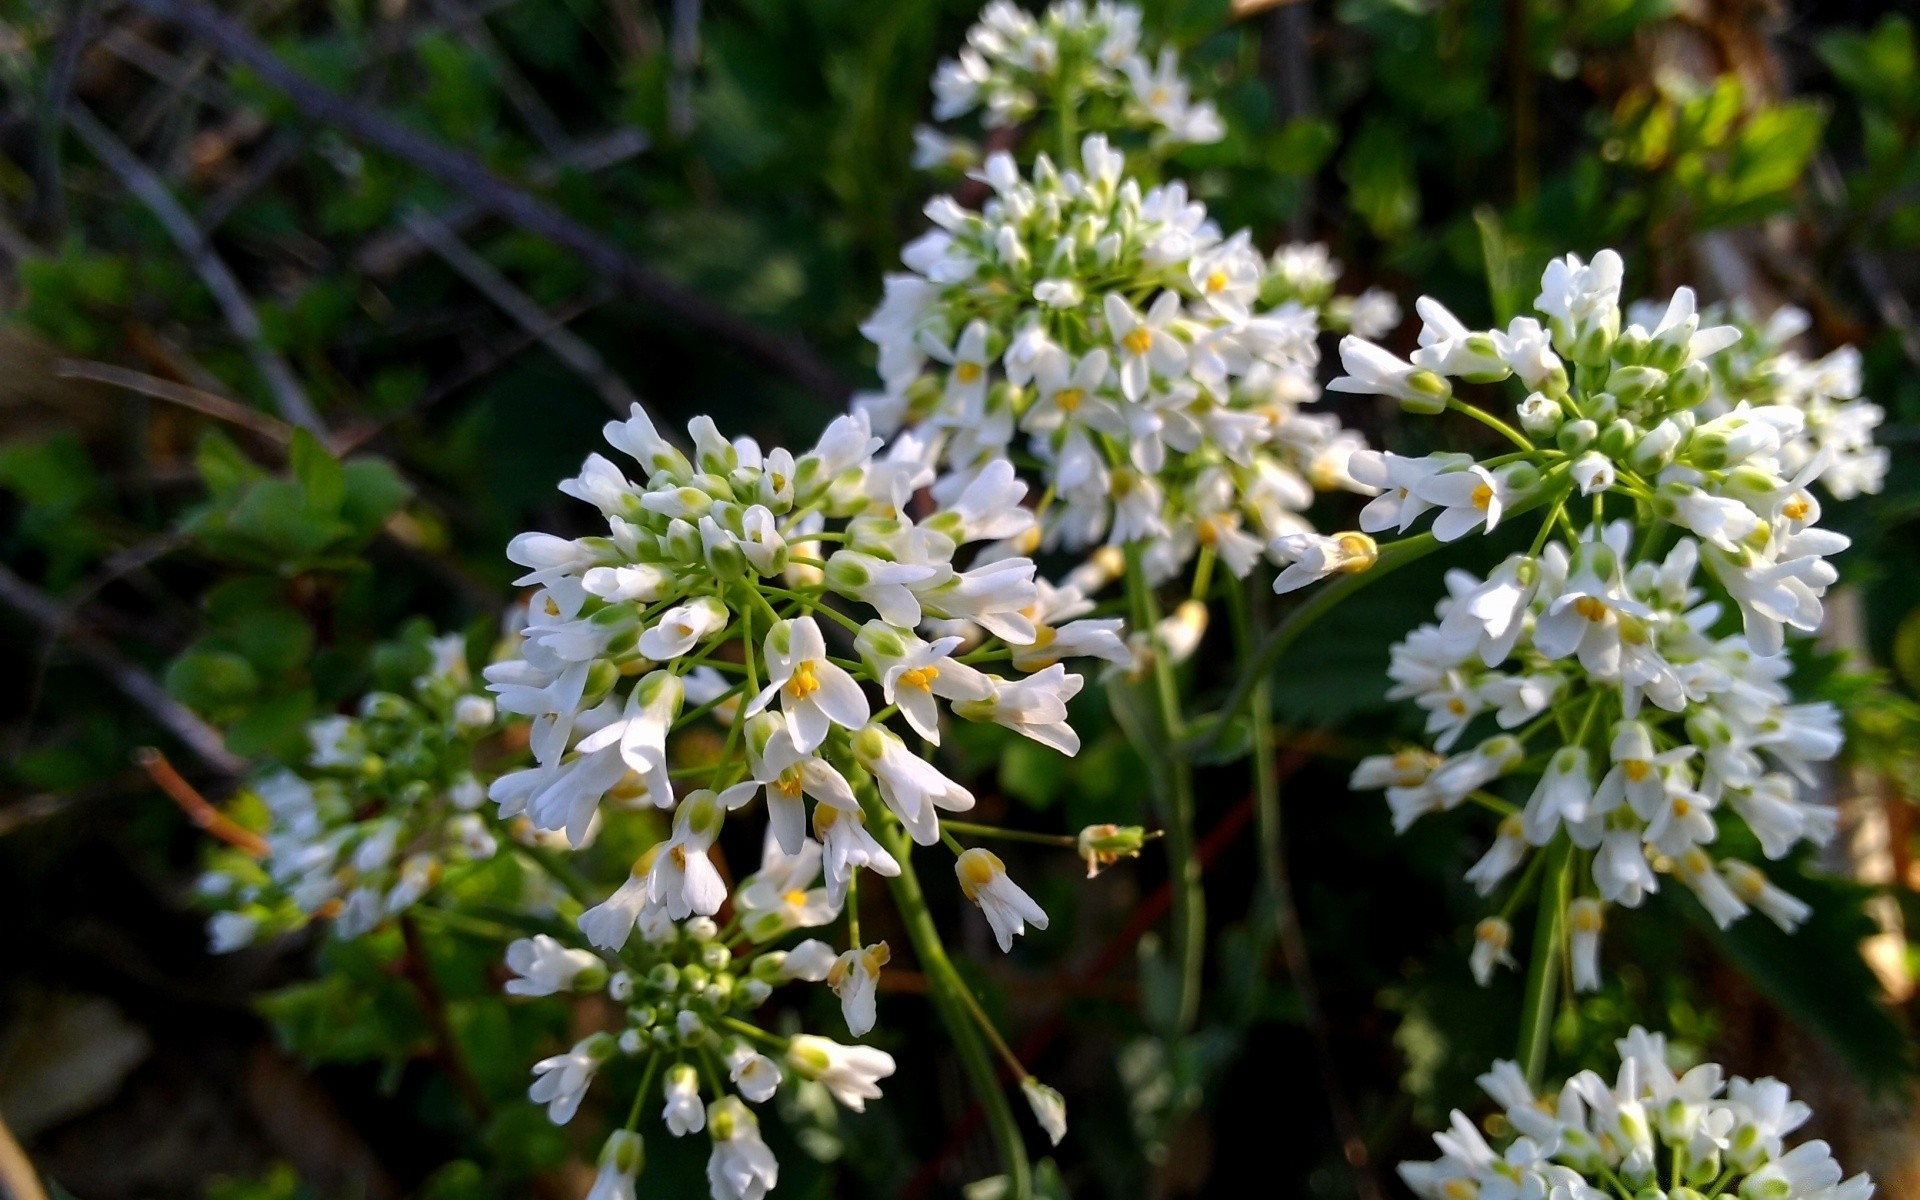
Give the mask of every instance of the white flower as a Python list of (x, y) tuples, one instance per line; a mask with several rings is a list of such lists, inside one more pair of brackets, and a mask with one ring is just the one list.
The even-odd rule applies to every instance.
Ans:
[(729, 621), (729, 611), (717, 598), (704, 596), (667, 610), (654, 625), (640, 635), (637, 647), (640, 654), (655, 661), (662, 662), (684, 655), (699, 642), (723, 629)]
[(507, 965), (518, 976), (505, 982), (504, 991), (511, 995), (544, 996), (573, 989), (583, 976), (605, 978), (605, 967), (599, 957), (590, 951), (565, 947), (550, 935), (538, 934), (531, 938), (517, 939), (508, 946), (505, 957)]
[(839, 905), (826, 889), (811, 886), (821, 875), (822, 845), (805, 838), (795, 853), (787, 854), (769, 829), (760, 870), (743, 881), (735, 888), (735, 900), (744, 929), (755, 942), (766, 943), (797, 929), (818, 927), (829, 923), (838, 915)]
[(1496, 472), (1475, 464), (1461, 470), (1441, 472), (1427, 476), (1413, 486), (1420, 500), (1444, 510), (1434, 519), (1433, 533), (1440, 541), (1455, 541), (1478, 528), (1490, 533), (1496, 528), (1505, 509), (1517, 497), (1518, 491), (1510, 482), (1511, 477), (1507, 469)]
[(614, 1130), (602, 1147), (598, 1162), (599, 1170), (585, 1200), (635, 1200), (636, 1179), (644, 1164), (644, 1146), (640, 1135), (627, 1130)]
[(1047, 1134), (1051, 1144), (1057, 1146), (1064, 1137), (1067, 1130), (1067, 1115), (1064, 1097), (1056, 1090), (1042, 1083), (1034, 1077), (1028, 1076), (1021, 1081), (1022, 1091), (1036, 1120)]
[(1328, 390), (1351, 393), (1384, 395), (1396, 399), (1407, 411), (1430, 414), (1444, 411), (1452, 389), (1445, 379), (1430, 370), (1420, 368), (1359, 337), (1347, 335), (1338, 346), (1344, 373), (1327, 384)]
[(857, 1112), (865, 1111), (865, 1101), (881, 1097), (878, 1081), (895, 1073), (895, 1062), (891, 1055), (871, 1047), (842, 1045), (825, 1038), (802, 1034), (790, 1039), (786, 1053), (787, 1064), (803, 1077), (821, 1082), (841, 1105)]
[(1524, 821), (1517, 813), (1502, 818), (1492, 847), (1465, 873), (1464, 878), (1475, 885), (1476, 892), (1483, 896), (1491, 894), (1498, 884), (1523, 861), (1527, 851), (1528, 842), (1524, 835)]
[(779, 978), (786, 981), (799, 980), (810, 982), (820, 982), (826, 979), (836, 958), (834, 951), (828, 944), (817, 939), (806, 939), (782, 956), (780, 960)]
[(896, 706), (914, 730), (931, 743), (940, 743), (936, 696), (952, 701), (981, 700), (991, 695), (993, 685), (985, 674), (951, 658), (964, 639), (953, 635), (928, 644), (908, 631), (879, 621), (868, 622), (856, 638), (856, 649), (879, 677), (885, 701)]
[(762, 1103), (774, 1095), (781, 1080), (781, 1073), (777, 1063), (765, 1055), (756, 1052), (743, 1042), (735, 1042), (727, 1052), (724, 1059), (729, 1071), (729, 1078), (739, 1089), (742, 1096), (751, 1103)]
[(862, 948), (857, 947), (847, 950), (834, 959), (824, 978), (841, 1001), (843, 1016), (851, 1035), (859, 1037), (871, 1031), (877, 1016), (876, 996), (878, 979), (882, 968), (890, 960), (890, 951), (887, 943), (883, 941)]
[(886, 877), (898, 876), (900, 864), (885, 850), (865, 827), (865, 815), (857, 809), (845, 810), (821, 804), (814, 811), (814, 830), (822, 845), (828, 900), (836, 907), (844, 903), (848, 887), (856, 870), (866, 868)]
[(1373, 538), (1358, 532), (1345, 532), (1330, 537), (1309, 533), (1291, 533), (1275, 539), (1271, 548), (1274, 555), (1290, 564), (1274, 579), (1273, 590), (1277, 593), (1291, 592), (1335, 573), (1356, 574), (1370, 569), (1378, 558), (1378, 548)]
[(597, 1069), (614, 1050), (613, 1039), (603, 1033), (578, 1042), (568, 1053), (543, 1059), (534, 1065), (535, 1079), (528, 1092), (529, 1100), (547, 1105), (548, 1119), (555, 1124), (566, 1124), (577, 1111)]
[(820, 756), (801, 752), (795, 745), (789, 724), (772, 714), (764, 714), (751, 721), (746, 739), (753, 764), (755, 781), (765, 788), (769, 827), (779, 845), (791, 854), (799, 851), (805, 835), (805, 815), (803, 795), (811, 795), (819, 804), (849, 811), (856, 810), (859, 804), (849, 783), (837, 768)]
[(1599, 956), (1600, 936), (1604, 925), (1603, 908), (1599, 901), (1589, 897), (1578, 897), (1569, 904), (1566, 917), (1569, 931), (1569, 955), (1574, 990), (1578, 992), (1598, 991), (1600, 985)]
[(1043, 931), (1048, 925), (1048, 916), (1029, 895), (1010, 879), (1001, 860), (989, 851), (976, 846), (964, 852), (956, 859), (955, 870), (964, 896), (979, 906), (989, 923), (1003, 952), (1010, 952), (1013, 937), (1024, 933), (1028, 924)]
[(899, 818), (917, 844), (930, 845), (939, 840), (939, 825), (936, 810), (967, 811), (975, 805), (973, 793), (949, 779), (929, 762), (912, 754), (898, 736), (879, 724), (869, 724), (855, 734), (850, 745), (857, 761), (871, 773), (887, 807)]
[(1180, 297), (1174, 292), (1162, 292), (1149, 307), (1144, 317), (1119, 294), (1109, 292), (1104, 299), (1104, 313), (1114, 346), (1122, 392), (1128, 400), (1138, 403), (1145, 399), (1152, 379), (1156, 374), (1164, 380), (1172, 380), (1185, 373), (1188, 363), (1188, 349), (1172, 331), (1180, 307)]
[(717, 793), (703, 789), (689, 794), (676, 810), (672, 835), (654, 861), (646, 879), (650, 900), (663, 906), (672, 920), (685, 920), (690, 914), (712, 915), (726, 899), (726, 886), (706, 853), (718, 837), (726, 812), (746, 804), (758, 786), (748, 782)]
[(769, 678), (768, 686), (747, 706), (746, 715), (753, 716), (766, 708), (778, 695), (796, 749), (808, 753), (819, 746), (834, 723), (853, 730), (865, 724), (870, 713), (867, 698), (849, 673), (827, 660), (824, 640), (816, 622), (809, 616), (779, 622), (766, 634), (764, 652)]
[(668, 1068), (663, 1081), (664, 1106), (661, 1119), (675, 1138), (699, 1132), (706, 1126), (707, 1114), (700, 1098), (698, 1073), (691, 1064), (679, 1063)]
[[(985, 698), (955, 702), (954, 713), (970, 721), (991, 721), (1069, 756), (1079, 753), (1080, 738), (1067, 722), (1067, 704), (1081, 689), (1085, 680), (1057, 663), (1024, 678), (1010, 680), (984, 675), (992, 691)], [(968, 793), (966, 807), (971, 807), (972, 799)]]
[(1517, 965), (1509, 950), (1513, 932), (1508, 922), (1499, 917), (1488, 917), (1479, 922), (1474, 931), (1474, 944), (1469, 961), (1474, 980), (1481, 986), (1488, 986), (1497, 966), (1513, 967)]
[(706, 1173), (714, 1200), (761, 1200), (778, 1182), (779, 1170), (777, 1160), (761, 1138), (756, 1117), (738, 1098), (726, 1095), (708, 1105), (707, 1122), (713, 1146)]

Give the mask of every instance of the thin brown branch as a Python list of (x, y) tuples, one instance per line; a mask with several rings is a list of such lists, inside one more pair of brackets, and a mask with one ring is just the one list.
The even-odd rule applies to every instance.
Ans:
[(436, 219), (416, 209), (403, 218), (407, 227), (449, 266), (526, 332), (539, 337), (548, 350), (571, 370), (588, 382), (618, 416), (625, 417), (642, 402), (608, 366), (593, 347), (569, 329), (556, 324), (534, 301)]
[(418, 925), (410, 914), (402, 914), (399, 920), (405, 947), (401, 967), (416, 993), (435, 1039), (435, 1055), (446, 1069), (455, 1088), (479, 1123), (485, 1126), (491, 1119), (491, 1107), (485, 1092), (460, 1051), (456, 1035), (448, 1019), (446, 1001), (434, 975)]
[[(579, 140), (563, 152), (533, 165), (527, 172), (527, 181), (536, 186), (549, 186), (568, 171), (597, 172), (643, 153), (651, 143), (644, 130), (622, 126), (595, 137)], [(402, 269), (426, 250), (417, 236), (403, 225), (370, 238), (353, 253), (352, 262), (355, 271), (374, 276), (389, 276)], [(460, 201), (435, 214), (443, 225), (461, 236), (490, 211), (470, 201)]]
[(154, 678), (85, 626), (69, 626), (68, 614), (60, 604), (0, 564), (0, 603), (19, 612), (49, 638), (64, 638), (75, 652), (191, 751), (206, 767), (223, 776), (238, 777), (247, 771), (247, 762), (226, 749), (222, 734), (171, 697)]
[(135, 752), (135, 760), (151, 781), (176, 804), (195, 826), (220, 841), (240, 849), (255, 858), (265, 858), (269, 851), (265, 838), (235, 822), (207, 800), (180, 775), (161, 751), (154, 747), (143, 747)]
[(210, 6), (185, 0), (130, 0), (135, 7), (175, 22), (217, 47), (222, 55), (247, 67), (309, 118), (325, 123), (411, 164), (501, 217), (576, 254), (588, 265), (632, 295), (654, 304), (696, 328), (739, 347), (791, 377), (802, 386), (838, 405), (851, 390), (840, 374), (800, 340), (762, 328), (710, 300), (661, 277), (631, 253), (547, 202), (502, 178), (477, 159), (396, 123), (371, 107), (327, 89), (287, 65), (246, 30)]
[(208, 245), (196, 225), (158, 176), (81, 104), (72, 103), (65, 120), (93, 152), (150, 211), (176, 243), (219, 306), (229, 328), (240, 341), (254, 367), (265, 382), (279, 412), (290, 423), (324, 435), (324, 427), (292, 371), (268, 343), (256, 310), (229, 268)]
[(83, 360), (62, 359), (56, 363), (53, 374), (58, 378), (86, 380), (133, 392), (176, 405), (237, 426), (282, 446), (290, 443), (293, 426), (225, 396), (110, 364)]

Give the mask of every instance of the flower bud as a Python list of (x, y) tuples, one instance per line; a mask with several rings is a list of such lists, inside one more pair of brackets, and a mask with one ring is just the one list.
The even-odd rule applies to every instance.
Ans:
[(1533, 392), (1518, 407), (1518, 413), (1523, 429), (1536, 438), (1554, 437), (1560, 427), (1565, 415), (1562, 405), (1542, 392)]
[(1406, 387), (1399, 396), (1402, 409), (1408, 412), (1425, 415), (1433, 415), (1444, 411), (1452, 394), (1451, 386), (1445, 378), (1430, 370), (1414, 369), (1405, 379)]
[(1569, 456), (1578, 455), (1590, 447), (1598, 435), (1598, 427), (1594, 421), (1582, 418), (1566, 422), (1561, 426), (1556, 436), (1556, 444), (1561, 451)]
[(1089, 878), (1096, 876), (1102, 868), (1113, 864), (1123, 857), (1138, 857), (1146, 839), (1145, 830), (1139, 826), (1121, 826), (1109, 823), (1090, 825), (1084, 828), (1076, 838), (1076, 851), (1087, 864)]
[(1663, 387), (1667, 381), (1666, 373), (1651, 367), (1639, 366), (1615, 367), (1608, 376), (1607, 389), (1623, 404), (1632, 405)]
[(1684, 409), (1696, 407), (1706, 398), (1711, 386), (1711, 374), (1705, 363), (1693, 362), (1671, 375), (1668, 387), (1668, 402), (1671, 407)]
[(1612, 346), (1610, 356), (1613, 363), (1625, 366), (1644, 364), (1651, 345), (1650, 339), (1646, 333), (1637, 326), (1631, 326), (1617, 337)]
[(1639, 431), (1632, 423), (1622, 419), (1616, 419), (1607, 425), (1601, 432), (1597, 440), (1597, 449), (1608, 457), (1617, 461), (1626, 457), (1639, 436)]
[(1682, 429), (1670, 419), (1661, 422), (1643, 434), (1628, 455), (1628, 463), (1634, 469), (1644, 474), (1654, 474), (1671, 463), (1673, 456), (1683, 437)]

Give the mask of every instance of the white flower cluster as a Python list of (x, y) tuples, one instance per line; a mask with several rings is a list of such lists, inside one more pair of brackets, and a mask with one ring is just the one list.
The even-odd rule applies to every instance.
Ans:
[[(884, 433), (906, 426), (908, 443), (947, 468), (934, 494), (957, 497), (1023, 434), (1048, 486), (1042, 524), (1005, 550), (1141, 543), (1152, 579), (1169, 579), (1204, 545), (1242, 577), (1281, 535), (1309, 531), (1301, 514), (1319, 488), (1354, 487), (1347, 460), (1364, 444), (1333, 417), (1301, 410), (1317, 397), (1318, 337), (1332, 284), (1326, 255), (1290, 248), (1269, 259), (1244, 231), (1226, 238), (1180, 182), (1143, 190), (1103, 135), (1085, 138), (1078, 170), (1058, 168), (1043, 154), (1025, 176), (1008, 154), (994, 155), (981, 175), (994, 194), (978, 212), (942, 196), (926, 207), (936, 227), (903, 250), (907, 272), (888, 276), (882, 303), (861, 329), (877, 345), (884, 391), (855, 401)], [(1391, 303), (1370, 299), (1343, 310), (1377, 334), (1398, 319)]]
[[(692, 421), (693, 459), (670, 445), (637, 408), (630, 420), (608, 424), (607, 440), (639, 464), (646, 483), (632, 483), (614, 463), (596, 454), (562, 490), (597, 506), (609, 532), (580, 540), (525, 533), (510, 543), (509, 556), (530, 569), (520, 582), (538, 585), (517, 657), (486, 669), (502, 711), (530, 717), (534, 767), (499, 777), (490, 790), (504, 818), (524, 813), (539, 830), (562, 830), (576, 848), (588, 841), (603, 805), (672, 810), (672, 835), (650, 852), (595, 941), (617, 949), (635, 923), (715, 914), (726, 894), (709, 854), (728, 814), (764, 793), (770, 832), (786, 854), (800, 854), (810, 821), (823, 849), (828, 888), (837, 903), (860, 868), (899, 873), (865, 823), (897, 819), (921, 846), (941, 841), (939, 813), (968, 811), (975, 799), (888, 726), (894, 714), (927, 747), (940, 742), (942, 713), (998, 724), (1070, 755), (1080, 747), (1065, 708), (1083, 683), (1058, 660), (1084, 655), (1127, 661), (1118, 620), (1066, 620), (1059, 614), (1082, 609), (1077, 596), (1036, 582), (1031, 560), (1005, 556), (962, 570), (954, 557), (969, 542), (1016, 538), (1035, 522), (1010, 463), (989, 464), (934, 513), (917, 522), (903, 514), (910, 498), (934, 476), (913, 454), (880, 457), (863, 414), (836, 419), (813, 450), (799, 456), (721, 437), (706, 417)], [(709, 717), (729, 729), (720, 759), (685, 763), (675, 748), (676, 732)], [(1004, 942), (1020, 928), (995, 917), (989, 888), (978, 897)], [(1018, 673), (998, 675), (975, 665), (1006, 662)]]
[(1801, 433), (1783, 440), (1780, 457), (1786, 475), (1797, 475), (1822, 455), (1827, 461), (1818, 483), (1838, 500), (1881, 491), (1889, 465), (1889, 450), (1874, 443), (1874, 432), (1886, 418), (1883, 408), (1861, 396), (1861, 357), (1857, 348), (1845, 345), (1811, 361), (1788, 348), (1812, 323), (1805, 310), (1784, 305), (1763, 322), (1737, 303), (1726, 318), (1743, 333), (1740, 343), (1710, 360), (1714, 385), (1700, 411), (1706, 416), (1718, 416), (1732, 410), (1741, 397), (1754, 404), (1790, 406), (1805, 414)]
[(430, 641), (431, 668), (415, 681), (413, 698), (378, 692), (363, 698), (356, 717), (332, 716), (310, 723), (307, 733), (311, 751), (301, 773), (283, 769), (256, 780), (249, 790), (261, 804), (263, 855), (256, 857), (234, 847), (220, 851), (197, 885), (202, 900), (218, 910), (209, 922), (210, 943), (216, 952), (230, 951), (318, 918), (330, 918), (335, 936), (354, 939), (412, 906), (438, 884), (449, 867), (490, 859), (497, 849), (495, 830), (480, 812), (486, 794), (472, 767), (473, 746), (495, 728), (495, 705), (474, 691), (462, 635), (449, 634)]
[(1709, 361), (1741, 338), (1734, 326), (1702, 327), (1692, 290), (1681, 287), (1665, 306), (1638, 306), (1641, 319), (1622, 328), (1620, 257), (1604, 249), (1588, 265), (1572, 254), (1548, 265), (1535, 306), (1544, 320), (1517, 316), (1505, 330), (1471, 331), (1435, 299), (1422, 297), (1420, 346), (1410, 362), (1356, 336), (1344, 338), (1340, 351), (1347, 374), (1328, 385), (1335, 390), (1392, 396), (1412, 412), (1439, 412), (1454, 404), (1452, 379), (1479, 384), (1515, 378), (1529, 391), (1516, 408), (1523, 434), (1501, 424), (1522, 449), (1486, 464), (1453, 452), (1416, 458), (1370, 453), (1354, 456), (1353, 477), (1382, 493), (1362, 514), (1363, 530), (1406, 529), (1431, 510), (1434, 535), (1444, 541), (1493, 528), (1514, 506), (1568, 495), (1625, 498), (1646, 518), (1676, 525), (1699, 538), (1704, 565), (1741, 609), (1749, 640), (1758, 654), (1779, 654), (1786, 626), (1810, 632), (1821, 622), (1823, 594), (1837, 576), (1826, 558), (1849, 545), (1845, 536), (1818, 527), (1821, 506), (1807, 489), (1836, 462), (1832, 451), (1810, 449), (1807, 408), (1743, 395), (1718, 399), (1715, 411), (1703, 408), (1715, 390)]
[(1669, 1063), (1665, 1037), (1637, 1027), (1616, 1043), (1622, 1064), (1613, 1083), (1589, 1070), (1570, 1079), (1557, 1094), (1537, 1097), (1514, 1062), (1498, 1062), (1478, 1082), (1503, 1110), (1513, 1138), (1498, 1152), (1464, 1114), (1455, 1110), (1449, 1130), (1434, 1136), (1441, 1158), (1401, 1164), (1400, 1176), (1417, 1195), (1429, 1200), (1600, 1200), (1628, 1196), (1641, 1200), (1708, 1200), (1722, 1196), (1751, 1200), (1870, 1200), (1875, 1186), (1865, 1174), (1847, 1178), (1824, 1141), (1807, 1141), (1789, 1148), (1786, 1139), (1812, 1116), (1811, 1110), (1776, 1079), (1727, 1078), (1719, 1064), (1702, 1064), (1678, 1074)]
[[(956, 59), (942, 61), (933, 80), (934, 120), (946, 122), (979, 110), (983, 126), (990, 130), (1021, 124), (1043, 109), (1063, 109), (1087, 128), (1139, 130), (1150, 134), (1157, 148), (1217, 142), (1225, 136), (1225, 126), (1211, 102), (1193, 98), (1175, 51), (1168, 46), (1151, 60), (1142, 45), (1142, 12), (1135, 4), (1060, 0), (1037, 18), (1007, 0), (991, 0), (966, 36), (966, 45)], [(977, 143), (923, 126), (915, 131), (915, 165), (921, 169), (973, 167), (981, 161)]]
[[(1693, 585), (1699, 547), (1684, 537), (1660, 560), (1633, 557), (1631, 526), (1618, 520), (1569, 549), (1554, 541), (1537, 556), (1514, 555), (1483, 580), (1454, 570), (1434, 623), (1422, 626), (1392, 649), (1390, 698), (1414, 700), (1426, 713), (1437, 751), (1448, 752), (1476, 720), (1488, 716), (1504, 731), (1451, 758), (1419, 749), (1365, 759), (1352, 777), (1355, 788), (1385, 788), (1397, 832), (1421, 817), (1475, 800), (1502, 813), (1493, 846), (1466, 876), (1486, 896), (1532, 855), (1565, 833), (1590, 867), (1569, 914), (1575, 986), (1595, 989), (1604, 904), (1637, 907), (1667, 873), (1688, 886), (1723, 928), (1755, 907), (1789, 931), (1805, 918), (1808, 909), (1744, 860), (1711, 856), (1722, 818), (1744, 821), (1769, 859), (1781, 859), (1802, 841), (1823, 845), (1835, 831), (1835, 811), (1804, 796), (1813, 764), (1834, 757), (1843, 742), (1838, 711), (1829, 703), (1794, 704), (1784, 681), (1792, 666), (1786, 655), (1758, 656), (1744, 637), (1711, 635), (1721, 609)], [(1515, 809), (1483, 790), (1500, 777), (1530, 765), (1541, 774), (1523, 808)], [(1508, 930), (1493, 917), (1476, 940), (1474, 965), (1484, 983), (1504, 951)], [(1557, 742), (1541, 766), (1529, 742)]]
[(833, 921), (841, 905), (820, 886), (822, 847), (809, 838), (790, 856), (769, 836), (762, 869), (733, 892), (734, 916), (724, 928), (704, 915), (677, 922), (648, 915), (641, 920), (642, 940), (618, 956), (636, 917), (613, 912), (624, 902), (617, 898), (583, 916), (580, 925), (603, 954), (544, 935), (519, 940), (506, 949), (510, 994), (602, 993), (625, 1013), (620, 1031), (595, 1033), (536, 1065), (529, 1095), (557, 1125), (572, 1120), (601, 1067), (620, 1057), (639, 1062), (643, 1079), (627, 1127), (612, 1134), (601, 1156), (601, 1171), (588, 1200), (632, 1200), (644, 1157), (636, 1125), (656, 1084), (660, 1119), (672, 1137), (706, 1132), (712, 1144), (707, 1173), (713, 1200), (758, 1200), (778, 1183), (779, 1163), (761, 1137), (754, 1108), (771, 1099), (782, 1085), (820, 1089), (854, 1112), (882, 1094), (878, 1082), (894, 1073), (894, 1059), (882, 1050), (807, 1034), (779, 1035), (759, 1027), (753, 1018), (779, 986), (796, 982), (826, 983), (840, 993), (850, 1026), (857, 1035), (872, 1026), (874, 982), (888, 954), (885, 942), (837, 956), (825, 942), (810, 939), (784, 950), (771, 945), (789, 933)]

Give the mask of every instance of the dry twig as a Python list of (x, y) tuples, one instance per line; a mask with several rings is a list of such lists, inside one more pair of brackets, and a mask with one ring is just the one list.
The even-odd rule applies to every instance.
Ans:
[(268, 386), (278, 410), (288, 422), (324, 434), (321, 421), (289, 367), (269, 345), (255, 309), (231, 271), (206, 242), (195, 223), (154, 172), (117, 139), (109, 129), (80, 104), (74, 102), (65, 116), (68, 124), (93, 152), (150, 211), (168, 232), (219, 305), (228, 326), (243, 345), (254, 366)]
[(224, 56), (246, 66), (311, 119), (322, 121), (407, 162), (524, 229), (568, 249), (632, 295), (655, 304), (697, 328), (736, 345), (790, 376), (803, 387), (837, 404), (845, 399), (851, 387), (803, 341), (764, 329), (717, 304), (662, 277), (629, 252), (547, 202), (500, 177), (480, 161), (392, 121), (377, 110), (325, 88), (287, 65), (243, 28), (209, 6), (185, 0), (131, 0), (135, 7), (175, 22), (213, 44)]
[(154, 678), (86, 627), (69, 627), (68, 614), (60, 604), (0, 564), (0, 603), (17, 611), (40, 629), (44, 637), (64, 637), (70, 647), (164, 728), (188, 747), (205, 766), (224, 777), (238, 777), (247, 770), (247, 762), (226, 749), (221, 733), (172, 698)]

